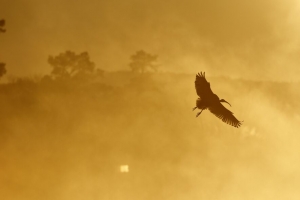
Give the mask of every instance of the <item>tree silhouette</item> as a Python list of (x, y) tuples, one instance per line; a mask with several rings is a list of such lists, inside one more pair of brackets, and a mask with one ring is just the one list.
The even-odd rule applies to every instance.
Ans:
[(84, 52), (80, 54), (75, 54), (75, 53), (71, 51), (67, 51), (64, 53), (60, 53), (59, 55), (55, 56), (49, 56), (48, 61), (48, 62), (53, 68), (51, 74), (56, 78), (60, 77), (63, 78), (68, 78), (73, 77), (77, 75), (92, 73), (95, 69), (95, 65), (92, 61), (91, 63), (89, 56), (87, 52)]
[[(5, 67), (5, 63), (0, 62), (0, 77), (2, 77), (5, 73), (6, 75), (6, 71), (7, 72)], [(4, 32), (7, 31), (3, 28), (5, 24), (5, 20), (3, 19), (1, 20), (0, 21), (0, 32)]]
[(1, 20), (0, 21), (0, 32), (4, 32), (7, 31), (3, 28), (5, 24), (5, 20), (3, 19)]
[(5, 63), (0, 63), (0, 77), (2, 77), (5, 73), (6, 75), (6, 71), (7, 72), (5, 67)]
[(154, 64), (154, 63), (157, 59), (157, 55), (153, 55), (149, 54), (142, 50), (138, 51), (137, 50), (136, 54), (135, 54), (130, 57), (131, 61), (129, 65), (133, 72), (139, 72), (143, 73), (148, 69), (146, 68), (151, 68), (152, 70), (157, 71), (157, 65)]

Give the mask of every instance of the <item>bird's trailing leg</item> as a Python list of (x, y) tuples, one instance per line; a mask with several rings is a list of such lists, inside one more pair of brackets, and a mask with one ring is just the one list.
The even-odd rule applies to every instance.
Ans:
[(198, 108), (196, 106), (195, 108), (194, 106), (193, 111)]
[(197, 113), (196, 117), (197, 117), (202, 113), (203, 109), (198, 113)]

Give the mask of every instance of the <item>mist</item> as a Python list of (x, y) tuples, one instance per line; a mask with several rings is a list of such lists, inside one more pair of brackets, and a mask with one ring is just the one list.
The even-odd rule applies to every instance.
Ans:
[(0, 54), (3, 60), (10, 64), (9, 74), (18, 76), (29, 75), (43, 75), (49, 73), (50, 67), (44, 61), (50, 55), (70, 49), (80, 52), (88, 51), (95, 62), (103, 69), (111, 71), (125, 69), (128, 63), (128, 56), (136, 50), (141, 49), (160, 55), (161, 71), (184, 73), (194, 73), (200, 68), (219, 76), (226, 74), (233, 78), (245, 78), (253, 80), (270, 80), (295, 81), (299, 80), (298, 74), (299, 34), (299, 1), (262, 1), (241, 2), (232, 0), (226, 1), (219, 0), (214, 2), (189, 0), (184, 2), (176, 1), (112, 1), (108, 2), (91, 0), (72, 2), (67, 0), (59, 1), (10, 1), (6, 0), (1, 3), (1, 17), (6, 18), (8, 32), (0, 38), (1, 45)]
[[(196, 95), (193, 83), (195, 76), (182, 74), (158, 73), (107, 72), (102, 76), (95, 79), (66, 80), (62, 81), (43, 79), (39, 81), (28, 79), (21, 79), (1, 86), (1, 147), (0, 154), (1, 162), (0, 193), (4, 199), (125, 199), (241, 199), (298, 199), (300, 194), (298, 189), (300, 172), (298, 159), (299, 145), (299, 106), (296, 100), (299, 96), (299, 83), (281, 83), (261, 81), (251, 81), (208, 76), (213, 91), (230, 102), (233, 107), (227, 108), (234, 112), (237, 118), (244, 121), (242, 126), (238, 129), (224, 123), (206, 110), (197, 119), (192, 109), (195, 104)], [(123, 165), (129, 166), (129, 173), (121, 173), (119, 168)]]
[[(170, 200), (201, 199), (226, 200), (250, 199), (263, 200), (300, 199), (299, 127), (300, 120), (299, 91), (299, 41), (300, 4), (296, 1), (259, 1), (243, 2), (231, 0), (225, 1), (133, 1), (72, 1), (2, 0), (0, 10), (0, 105), (0, 196), (5, 200), (42, 199), (61, 199), (65, 200), (94, 199)], [(213, 92), (230, 103), (233, 107), (226, 106), (242, 124), (238, 129), (223, 122), (205, 109), (198, 118), (192, 110), (198, 97), (195, 90), (195, 73), (204, 72)]]

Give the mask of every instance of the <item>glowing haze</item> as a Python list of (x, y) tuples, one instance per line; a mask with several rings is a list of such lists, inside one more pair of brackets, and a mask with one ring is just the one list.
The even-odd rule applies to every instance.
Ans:
[[(230, 200), (252, 199), (257, 200), (300, 200), (300, 163), (299, 159), (300, 123), (300, 67), (300, 1), (258, 0), (212, 0), (208, 1), (194, 0), (147, 0), (72, 0), (0, 0), (0, 19), (6, 19), (5, 33), (0, 33), (0, 59), (3, 75), (4, 63), (8, 73), (0, 79), (0, 144), (0, 200), (83, 200), (125, 200), (195, 200), (199, 199)], [(198, 97), (195, 90), (195, 73), (205, 71), (213, 92), (230, 103), (232, 107), (226, 105), (243, 124), (238, 129), (228, 125), (205, 109), (197, 119), (192, 111)], [(53, 68), (53, 76), (31, 78), (35, 75), (50, 75)], [(156, 60), (158, 54), (157, 66), (151, 63)], [(102, 70), (94, 70), (94, 64)], [(144, 72), (146, 67), (151, 68), (148, 72)], [(50, 58), (51, 67), (46, 61)]]
[(227, 75), (249, 79), (298, 80), (300, 71), (299, 64), (300, 42), (298, 38), (299, 34), (300, 11), (299, 2), (291, 0), (285, 1), (274, 0), (254, 1), (219, 0), (215, 1), (192, 0), (184, 1), (157, 1), (118, 0), (106, 1), (90, 0), (86, 1), (56, 0), (50, 1), (26, 0), (2, 0), (0, 9), (1, 17), (6, 19), (6, 26), (7, 32), (0, 37), (1, 46), (0, 50), (1, 60), (7, 63), (8, 75), (27, 75), (46, 74), (50, 72), (50, 68), (47, 62), (47, 57), (68, 50), (72, 50), (77, 52), (88, 51), (92, 59), (98, 67), (108, 71), (128, 69), (129, 56), (140, 49), (159, 55), (161, 67), (160, 71), (195, 73), (200, 69), (208, 71), (215, 75)]

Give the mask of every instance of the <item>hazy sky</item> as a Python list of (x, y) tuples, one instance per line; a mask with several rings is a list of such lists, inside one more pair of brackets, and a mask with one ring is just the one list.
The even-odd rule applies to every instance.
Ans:
[(51, 68), (47, 62), (48, 55), (55, 55), (70, 49), (78, 53), (87, 51), (98, 67), (108, 71), (128, 69), (129, 56), (138, 50), (143, 49), (150, 53), (159, 55), (161, 71), (168, 71), (194, 73), (204, 70), (213, 76), (220, 76), (242, 77), (252, 79), (300, 80), (300, 1), (292, 0), (283, 1), (275, 0), (254, 0), (250, 1), (228, 0), (188, 0), (184, 1), (174, 0), (154, 0), (150, 1), (134, 0), (112, 0), (108, 1), (94, 0), (79, 0), (75, 1), (67, 0), (1, 0), (0, 17), (6, 19), (6, 33), (0, 35), (0, 61), (7, 62), (7, 70), (10, 75), (24, 76), (50, 73)]

